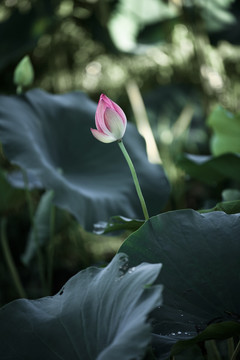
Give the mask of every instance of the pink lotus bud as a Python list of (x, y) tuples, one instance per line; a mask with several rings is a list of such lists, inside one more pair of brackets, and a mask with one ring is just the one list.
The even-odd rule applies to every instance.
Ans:
[(121, 140), (124, 134), (126, 129), (127, 121), (126, 117), (123, 111), (116, 103), (111, 100), (105, 95), (101, 94), (98, 104), (95, 116), (96, 129), (91, 129), (93, 136), (100, 141), (104, 143), (110, 143), (119, 140)]

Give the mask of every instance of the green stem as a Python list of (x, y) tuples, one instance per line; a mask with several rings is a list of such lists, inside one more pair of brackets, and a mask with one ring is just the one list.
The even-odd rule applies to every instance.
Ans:
[(232, 356), (234, 352), (234, 341), (232, 336), (231, 338), (227, 339), (228, 355), (229, 359), (231, 360)]
[(44, 273), (44, 264), (43, 257), (41, 251), (39, 242), (38, 233), (35, 221), (34, 214), (33, 205), (31, 196), (28, 185), (28, 181), (26, 172), (22, 169), (23, 179), (24, 179), (25, 191), (27, 201), (28, 205), (30, 218), (33, 230), (34, 238), (37, 248), (38, 263), (39, 269), (40, 278), (42, 286), (43, 291), (43, 295), (45, 295), (46, 291), (46, 285)]
[(52, 285), (53, 269), (54, 248), (54, 237), (55, 219), (55, 209), (54, 205), (51, 205), (50, 222), (50, 234), (49, 238), (48, 257), (48, 284), (49, 294), (51, 294)]
[(23, 90), (21, 85), (18, 85), (16, 91), (16, 92), (18, 95), (22, 94), (22, 92)]
[(215, 340), (210, 340), (206, 343), (208, 343), (209, 351), (210, 349), (209, 353), (210, 353), (208, 357), (210, 359), (221, 360), (221, 357), (216, 344)]
[(142, 208), (145, 219), (146, 220), (150, 219), (149, 218), (149, 216), (145, 201), (140, 187), (136, 172), (134, 166), (130, 157), (121, 139), (120, 141), (119, 139), (118, 143), (121, 150), (127, 162), (132, 175), (133, 179), (136, 189), (138, 195)]
[(238, 353), (239, 355), (240, 349), (240, 341), (239, 341), (232, 356), (231, 360), (236, 360), (237, 358)]
[(1, 224), (1, 240), (3, 252), (5, 259), (11, 275), (18, 294), (21, 298), (25, 298), (27, 297), (23, 287), (19, 276), (15, 265), (11, 254), (7, 239), (6, 232), (6, 219), (2, 217)]

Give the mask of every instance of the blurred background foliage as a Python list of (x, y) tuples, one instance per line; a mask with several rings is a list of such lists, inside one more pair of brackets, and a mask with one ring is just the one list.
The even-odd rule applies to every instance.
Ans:
[(190, 85), (201, 92), (197, 95), (209, 105), (210, 100), (219, 100), (234, 111), (237, 107), (237, 101), (240, 90), (238, 85), (239, 65), (239, 43), (240, 25), (237, 20), (240, 14), (240, 6), (236, 0), (131, 0), (89, 0), (81, 1), (65, 0), (61, 1), (51, 0), (34, 1), (22, 0), (5, 0), (0, 8), (1, 58), (0, 62), (1, 80), (1, 92), (14, 92), (12, 79), (14, 68), (24, 55), (30, 55), (35, 71), (35, 80), (34, 87), (40, 87), (51, 92), (59, 93), (77, 89), (84, 90), (96, 99), (101, 91), (113, 94), (112, 97), (126, 97), (125, 88), (129, 81), (134, 80), (142, 91), (146, 92), (167, 85), (183, 84)]
[[(29, 55), (35, 72), (35, 78), (32, 88), (38, 87), (53, 93), (63, 93), (74, 90), (85, 91), (96, 102), (101, 92), (105, 93), (123, 108), (129, 120), (137, 123), (139, 130), (146, 138), (150, 160), (162, 163), (170, 181), (172, 189), (171, 198), (166, 210), (190, 207), (194, 209), (209, 208), (222, 200), (221, 193), (227, 188), (240, 189), (239, 184), (230, 180), (210, 186), (189, 177), (176, 165), (179, 154), (186, 153), (210, 155), (210, 140), (211, 131), (207, 125), (206, 119), (216, 104), (234, 113), (240, 111), (240, 4), (237, 0), (32, 0), (3, 0), (0, 5), (0, 94), (16, 94), (16, 88), (13, 81), (14, 68), (25, 55)], [(54, 284), (50, 292), (58, 290), (66, 279), (76, 271), (89, 265), (108, 261), (117, 250), (125, 235), (115, 238), (87, 234), (68, 213), (64, 213), (64, 228), (55, 235), (56, 248)], [(21, 261), (32, 222), (27, 214), (28, 205), (21, 190), (14, 189), (13, 194), (1, 173), (12, 168), (2, 153), (0, 161), (0, 185), (5, 197), (1, 197), (0, 214), (8, 219), (7, 231), (14, 258), (31, 297), (40, 296), (34, 268), (30, 274)], [(10, 275), (2, 258), (0, 264), (0, 281), (7, 290), (0, 297), (1, 304), (19, 295), (10, 286)], [(37, 208), (41, 197), (40, 192), (32, 191), (34, 212)], [(7, 209), (3, 202), (11, 204)]]

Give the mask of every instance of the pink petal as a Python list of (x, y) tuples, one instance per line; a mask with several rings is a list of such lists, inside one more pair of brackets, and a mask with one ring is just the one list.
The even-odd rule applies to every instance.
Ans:
[(106, 125), (110, 131), (112, 135), (113, 136), (114, 136), (116, 140), (118, 140), (122, 139), (126, 129), (126, 127), (123, 122), (121, 118), (118, 113), (114, 110), (109, 108), (107, 108), (104, 115), (105, 115), (105, 121)]
[(94, 137), (98, 140), (104, 143), (110, 143), (116, 141), (116, 140), (113, 136), (104, 134), (104, 133), (98, 130), (94, 129), (90, 128), (92, 129), (90, 129)]
[(106, 104), (102, 98), (100, 96), (100, 100), (99, 100), (95, 116), (95, 121), (97, 129), (101, 132), (102, 132), (107, 135), (111, 135), (111, 133), (107, 127), (104, 120), (104, 115), (106, 108)]
[(104, 101), (106, 105), (106, 107), (108, 107), (116, 111), (121, 118), (123, 122), (124, 125), (126, 125), (127, 121), (126, 116), (122, 109), (113, 101), (106, 96), (107, 95), (101, 94), (100, 99)]

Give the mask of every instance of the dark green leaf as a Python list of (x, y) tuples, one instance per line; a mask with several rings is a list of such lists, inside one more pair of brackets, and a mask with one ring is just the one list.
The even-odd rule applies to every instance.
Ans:
[[(135, 266), (143, 261), (163, 264), (163, 269), (158, 279), (164, 286), (164, 302), (162, 307), (154, 312), (154, 329), (153, 342), (154, 346), (161, 355), (160, 359), (166, 359), (172, 346), (179, 340), (188, 340), (196, 336), (206, 329), (208, 325), (225, 321), (238, 321), (240, 317), (240, 290), (239, 286), (240, 270), (239, 252), (240, 248), (239, 238), (240, 230), (240, 214), (228, 215), (222, 212), (216, 212), (201, 214), (192, 210), (180, 210), (162, 214), (151, 218), (139, 230), (128, 237), (119, 250), (128, 254), (130, 265)], [(217, 337), (217, 333), (211, 333), (212, 338)]]
[(162, 265), (142, 264), (135, 268), (129, 269), (127, 261), (127, 257), (119, 253), (105, 269), (90, 267), (71, 278), (57, 295), (36, 300), (17, 300), (4, 307), (0, 310), (0, 351), (2, 360), (41, 360), (45, 359), (50, 360), (60, 359), (65, 360), (83, 359), (88, 360), (130, 360), (143, 358), (151, 338), (151, 326), (147, 321), (149, 312), (161, 304), (161, 298), (162, 286), (156, 285), (147, 288), (143, 286), (154, 282), (160, 271)]
[(216, 204), (216, 206), (210, 209), (202, 210), (198, 211), (201, 213), (206, 213), (214, 211), (223, 211), (228, 214), (233, 214), (240, 213), (240, 200), (235, 200), (237, 201), (227, 201), (221, 202)]
[[(5, 153), (9, 160), (23, 168), (40, 180), (45, 188), (54, 190), (54, 203), (72, 213), (86, 229), (91, 230), (94, 223), (108, 220), (110, 216), (121, 215), (130, 218), (143, 218), (141, 207), (135, 190), (129, 169), (116, 143), (108, 144), (101, 143), (94, 138), (90, 131), (90, 127), (94, 127), (96, 104), (89, 100), (86, 95), (79, 92), (75, 92), (62, 95), (51, 95), (40, 90), (32, 90), (21, 96), (0, 96), (0, 137)], [(136, 168), (144, 196), (151, 215), (158, 213), (164, 206), (169, 196), (169, 185), (161, 166), (148, 163), (145, 147), (145, 143), (132, 124), (128, 124), (127, 130), (124, 141)]]
[[(28, 266), (32, 264), (31, 262), (34, 258), (37, 252), (37, 246), (43, 247), (48, 245), (51, 240), (51, 235), (58, 234), (63, 231), (70, 227), (73, 220), (66, 211), (54, 207), (53, 202), (54, 192), (51, 190), (47, 190), (42, 196), (38, 204), (34, 217), (34, 225), (31, 229), (28, 237), (28, 241), (24, 252), (21, 259), (24, 264)], [(53, 246), (53, 244), (49, 245)]]
[(32, 226), (29, 236), (27, 245), (24, 253), (21, 258), (25, 265), (29, 265), (30, 260), (34, 257), (38, 246), (42, 246), (46, 243), (50, 236), (50, 220), (51, 212), (53, 205), (52, 200), (53, 202), (54, 192), (50, 190), (43, 194), (38, 205), (34, 218), (34, 224), (36, 231)]
[(207, 340), (214, 339), (222, 340), (233, 337), (240, 334), (240, 323), (235, 322), (231, 321), (227, 321), (219, 323), (210, 325), (202, 332), (194, 338), (189, 340), (182, 341), (178, 341), (173, 347), (172, 351), (172, 355), (175, 355), (189, 348), (198, 343), (200, 343)]
[(240, 154), (226, 154), (219, 156), (215, 157), (211, 156), (202, 156), (196, 155), (186, 154), (178, 160), (178, 165), (188, 174), (192, 177), (211, 185), (215, 185), (225, 179), (232, 179), (240, 182)]
[(110, 218), (108, 222), (102, 222), (94, 224), (94, 232), (99, 235), (117, 231), (126, 230), (135, 231), (145, 222), (142, 220), (130, 219), (120, 216), (115, 216)]

